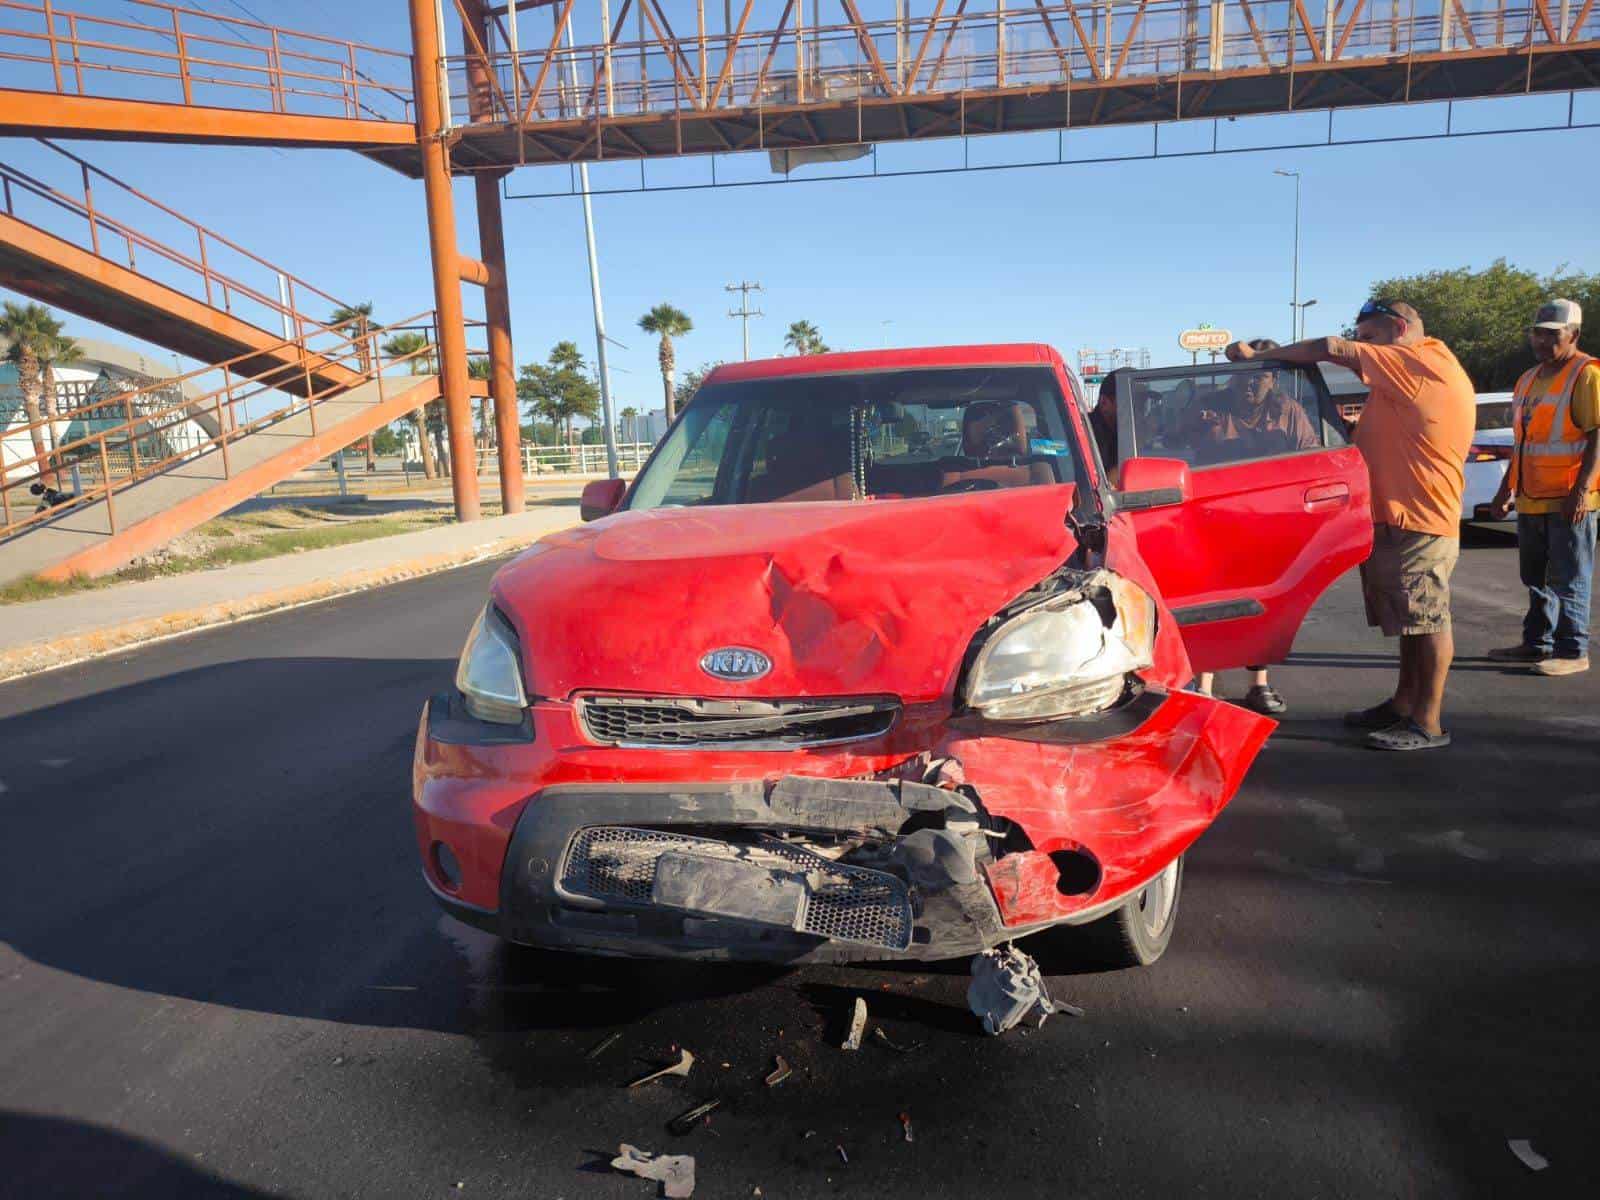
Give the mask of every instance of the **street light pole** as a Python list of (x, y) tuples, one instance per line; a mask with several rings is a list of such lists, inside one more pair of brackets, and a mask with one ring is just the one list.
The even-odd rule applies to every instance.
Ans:
[[(607, 338), (587, 164), (579, 162), (578, 167), (586, 238), (596, 345), (598, 383), (602, 405), (603, 440), (607, 459), (608, 479), (620, 478), (620, 467), (616, 439), (607, 350)], [(579, 94), (579, 86), (571, 16), (563, 27), (569, 53), (568, 70), (575, 103)]]
[(1297, 322), (1297, 315), (1301, 312), (1298, 297), (1298, 285), (1300, 230), (1301, 192), (1301, 176), (1299, 172), (1275, 169), (1273, 174), (1284, 177), (1293, 177), (1295, 184), (1295, 197), (1292, 272), (1291, 331), (1291, 340), (1298, 340), (1295, 333)]
[(1305, 330), (1306, 310), (1310, 307), (1314, 306), (1319, 302), (1316, 298), (1298, 304), (1299, 331), (1297, 340), (1304, 340), (1305, 334)]

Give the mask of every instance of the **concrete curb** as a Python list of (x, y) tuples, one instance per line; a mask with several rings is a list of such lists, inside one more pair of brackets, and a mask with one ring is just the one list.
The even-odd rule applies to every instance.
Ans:
[(461, 567), (524, 549), (550, 530), (502, 538), (465, 549), (420, 556), (379, 567), (366, 568), (314, 582), (256, 593), (248, 596), (26, 644), (0, 651), (0, 682), (9, 681), (224, 624), (228, 624)]

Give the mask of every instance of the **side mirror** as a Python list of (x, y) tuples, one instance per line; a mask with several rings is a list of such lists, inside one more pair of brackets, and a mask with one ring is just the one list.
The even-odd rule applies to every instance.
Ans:
[(620, 506), (627, 488), (626, 481), (619, 479), (594, 480), (586, 484), (581, 494), (580, 505), (581, 520), (586, 522), (595, 520), (613, 513)]
[(1191, 496), (1189, 465), (1182, 460), (1170, 458), (1136, 458), (1122, 462), (1119, 473), (1118, 507), (1123, 510), (1138, 510), (1184, 504)]

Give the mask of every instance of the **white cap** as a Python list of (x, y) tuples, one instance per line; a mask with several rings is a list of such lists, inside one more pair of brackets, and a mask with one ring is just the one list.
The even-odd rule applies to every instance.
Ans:
[(1582, 324), (1582, 309), (1578, 303), (1565, 299), (1556, 299), (1542, 305), (1538, 310), (1532, 328), (1561, 330), (1571, 326), (1578, 326)]

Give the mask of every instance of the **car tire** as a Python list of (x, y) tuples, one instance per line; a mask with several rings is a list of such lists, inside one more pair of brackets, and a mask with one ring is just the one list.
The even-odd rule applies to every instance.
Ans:
[(1170, 944), (1178, 915), (1182, 890), (1183, 860), (1181, 856), (1111, 914), (1071, 932), (1076, 935), (1074, 949), (1080, 950), (1084, 958), (1103, 968), (1119, 969), (1151, 965), (1160, 958)]

